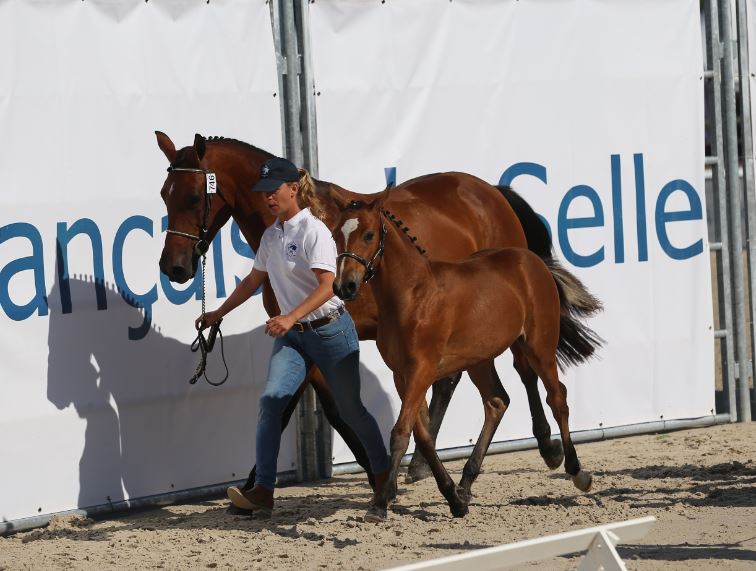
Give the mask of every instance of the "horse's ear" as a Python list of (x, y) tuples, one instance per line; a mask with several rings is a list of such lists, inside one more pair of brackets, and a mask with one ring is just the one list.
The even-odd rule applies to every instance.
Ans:
[(160, 148), (165, 155), (169, 162), (169, 163), (173, 163), (176, 157), (176, 151), (174, 143), (171, 140), (166, 134), (160, 131), (155, 131), (159, 148)]
[(350, 202), (349, 198), (342, 195), (338, 192), (333, 191), (330, 193), (334, 203), (339, 210), (339, 211), (343, 211), (347, 209), (347, 207)]
[(201, 134), (195, 134), (194, 145), (195, 150), (200, 161), (203, 159), (206, 149), (205, 139)]
[(389, 197), (389, 195), (391, 188), (390, 186), (387, 186), (384, 191), (383, 191), (377, 195), (371, 206), (375, 209), (381, 210), (384, 206), (384, 204)]

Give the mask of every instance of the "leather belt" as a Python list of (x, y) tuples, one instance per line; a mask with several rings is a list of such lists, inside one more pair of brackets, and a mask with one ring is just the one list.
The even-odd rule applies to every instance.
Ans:
[(339, 318), (344, 313), (345, 309), (342, 305), (340, 307), (332, 311), (325, 317), (309, 321), (301, 322), (295, 322), (292, 328), (294, 330), (301, 333), (308, 329), (312, 329), (313, 330), (329, 323)]

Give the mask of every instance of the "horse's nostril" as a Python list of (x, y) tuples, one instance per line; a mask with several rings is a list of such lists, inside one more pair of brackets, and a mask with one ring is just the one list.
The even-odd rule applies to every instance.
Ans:
[(355, 294), (357, 289), (357, 285), (355, 281), (350, 281), (345, 284), (345, 288), (347, 292), (350, 296)]

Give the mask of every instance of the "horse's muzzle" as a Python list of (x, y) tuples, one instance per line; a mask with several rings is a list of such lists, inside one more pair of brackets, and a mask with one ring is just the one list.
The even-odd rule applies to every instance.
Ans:
[(196, 269), (196, 264), (190, 256), (188, 260), (177, 260), (175, 259), (171, 261), (166, 260), (162, 255), (159, 264), (160, 270), (168, 277), (171, 282), (182, 284), (186, 283), (190, 279), (194, 276)]
[(359, 289), (359, 285), (356, 281), (348, 280), (340, 283), (337, 285), (334, 281), (333, 289), (334, 293), (341, 299), (345, 301), (350, 301), (356, 299)]

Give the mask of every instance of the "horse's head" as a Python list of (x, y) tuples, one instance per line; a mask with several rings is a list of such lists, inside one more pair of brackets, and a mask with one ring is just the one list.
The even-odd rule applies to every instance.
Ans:
[(156, 131), (158, 145), (167, 158), (170, 164), (166, 178), (161, 191), (161, 197), (166, 205), (168, 218), (168, 230), (159, 263), (160, 269), (173, 282), (184, 283), (195, 275), (200, 255), (207, 249), (208, 242), (211, 238), (206, 232), (209, 223), (211, 203), (207, 193), (207, 174), (203, 165), (203, 160), (206, 150), (204, 137), (196, 134), (194, 144), (177, 151), (171, 139), (164, 133)]
[(386, 230), (381, 215), (381, 210), (389, 189), (370, 202), (352, 200), (341, 203), (336, 199), (340, 212), (333, 234), (339, 253), (337, 261), (337, 271), (333, 287), (334, 293), (342, 299), (349, 301), (357, 297), (361, 284), (370, 280), (378, 268), (382, 257)]

